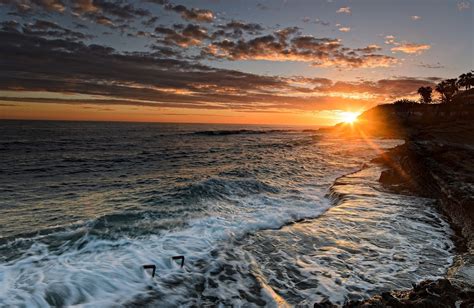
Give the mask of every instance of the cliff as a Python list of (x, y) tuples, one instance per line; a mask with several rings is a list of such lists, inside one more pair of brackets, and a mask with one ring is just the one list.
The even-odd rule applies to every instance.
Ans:
[[(404, 138), (405, 143), (383, 154), (374, 161), (385, 165), (387, 169), (380, 175), (379, 181), (387, 188), (400, 193), (414, 194), (437, 199), (440, 211), (447, 217), (456, 233), (457, 253), (453, 265), (443, 280), (422, 282), (410, 290), (387, 292), (364, 301), (346, 303), (345, 307), (470, 307), (474, 304), (474, 123), (474, 105), (462, 103), (449, 105), (395, 104), (378, 106), (362, 114), (356, 124), (341, 124), (325, 131), (343, 136), (366, 138), (371, 137)], [(315, 304), (315, 307), (331, 307), (330, 303)]]
[(450, 133), (458, 123), (471, 122), (474, 118), (474, 99), (467, 95), (463, 94), (456, 97), (456, 103), (442, 104), (430, 104), (408, 103), (401, 102), (392, 104), (385, 104), (379, 105), (366, 111), (360, 115), (355, 123), (340, 123), (332, 127), (324, 128), (320, 129), (320, 131), (350, 138), (357, 137), (377, 137), (406, 139), (413, 135), (418, 135), (421, 131), (428, 134), (436, 132), (445, 135)]

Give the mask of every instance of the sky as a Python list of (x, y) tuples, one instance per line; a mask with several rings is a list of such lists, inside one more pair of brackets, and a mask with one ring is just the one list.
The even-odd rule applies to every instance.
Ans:
[(172, 122), (310, 125), (331, 125), (337, 123), (345, 112), (360, 112), (378, 104), (390, 102), (400, 98), (415, 98), (419, 86), (433, 86), (442, 79), (456, 77), (474, 68), (474, 13), (472, 0), (262, 0), (258, 1), (218, 0), (187, 1), (183, 0), (0, 0), (0, 119), (11, 119)]

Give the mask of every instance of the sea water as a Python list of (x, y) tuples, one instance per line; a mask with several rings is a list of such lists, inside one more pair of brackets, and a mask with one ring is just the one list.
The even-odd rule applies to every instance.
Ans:
[[(326, 298), (339, 305), (350, 299), (362, 299), (379, 292), (410, 287), (412, 283), (425, 279), (441, 277), (452, 262), (453, 246), (450, 227), (434, 208), (434, 200), (389, 193), (376, 182), (382, 167), (367, 163), (385, 150), (400, 144), (401, 140), (352, 140), (338, 139), (314, 130), (295, 127), (128, 123), (19, 121), (2, 121), (0, 129), (0, 306), (53, 306), (76, 305), (105, 307), (110, 306), (196, 306), (211, 305), (256, 306), (309, 306)], [(156, 276), (142, 267), (146, 264), (156, 265)], [(172, 256), (185, 256), (184, 266), (173, 260)]]

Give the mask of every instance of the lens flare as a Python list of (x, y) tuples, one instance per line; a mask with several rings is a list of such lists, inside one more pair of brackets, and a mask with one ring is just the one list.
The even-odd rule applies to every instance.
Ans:
[(340, 119), (342, 122), (349, 123), (354, 123), (357, 119), (357, 117), (361, 114), (358, 112), (341, 112), (340, 115)]

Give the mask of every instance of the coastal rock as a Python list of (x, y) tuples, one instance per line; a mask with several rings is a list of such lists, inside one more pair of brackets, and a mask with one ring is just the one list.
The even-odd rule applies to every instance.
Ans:
[[(445, 279), (441, 279), (436, 281), (426, 280), (415, 286), (411, 290), (403, 291), (385, 292), (363, 301), (353, 301), (346, 303), (343, 307), (347, 308), (370, 307), (427, 307), (441, 308), (456, 307), (473, 307), (474, 303), (474, 292), (463, 290), (451, 284), (449, 280)], [(329, 306), (316, 306), (319, 307), (331, 307)]]
[(380, 182), (386, 185), (397, 185), (403, 183), (404, 181), (399, 174), (392, 169), (388, 169), (390, 170), (386, 170), (382, 171), (380, 176), (379, 181)]
[(474, 129), (472, 123), (469, 130), (465, 127), (457, 131), (453, 131), (443, 136), (443, 130), (434, 137), (423, 134), (407, 139), (405, 143), (385, 153), (374, 161), (385, 165), (389, 169), (381, 173), (379, 181), (386, 187), (390, 187), (398, 192), (403, 188), (421, 196), (438, 199), (441, 211), (449, 218), (454, 228), (459, 231), (466, 240), (467, 250), (474, 253)]

